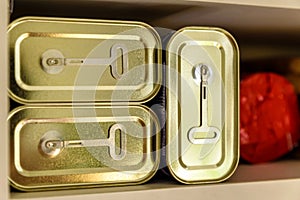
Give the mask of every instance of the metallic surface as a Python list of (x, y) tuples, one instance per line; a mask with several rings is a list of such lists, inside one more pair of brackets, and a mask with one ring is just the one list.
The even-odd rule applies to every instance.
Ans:
[(234, 171), (238, 163), (239, 155), (239, 54), (237, 44), (230, 34), (223, 30), (215, 28), (193, 27), (188, 27), (177, 31), (170, 40), (167, 49), (168, 53), (167, 60), (166, 80), (167, 82), (167, 123), (166, 127), (167, 139), (166, 154), (168, 167), (173, 176), (179, 181), (188, 184), (219, 182), (228, 178)]
[(8, 29), (11, 64), (9, 94), (16, 101), (27, 104), (36, 103), (50, 103), (93, 102), (97, 103), (126, 102), (145, 102), (152, 98), (159, 90), (161, 79), (161, 46), (159, 37), (155, 30), (146, 24), (138, 22), (90, 20), (55, 18), (41, 18), (30, 17), (17, 20), (11, 23)]
[(9, 122), (11, 131), (10, 140), (10, 151), (11, 163), (10, 170), (10, 180), (13, 186), (19, 189), (27, 191), (75, 187), (94, 187), (104, 185), (112, 185), (133, 184), (142, 183), (150, 179), (155, 173), (158, 167), (159, 161), (159, 140), (160, 136), (159, 132), (160, 128), (156, 116), (146, 107), (140, 106), (118, 107), (120, 106), (111, 107), (103, 106), (101, 107), (59, 107), (55, 108), (47, 107), (21, 107), (11, 112), (9, 118)]
[[(220, 132), (218, 128), (211, 126), (209, 126), (207, 122), (208, 114), (208, 106), (207, 108), (208, 100), (208, 94), (207, 96), (208, 87), (209, 69), (207, 66), (203, 65), (198, 65), (195, 70), (194, 73), (198, 73), (200, 71), (201, 76), (200, 95), (200, 103), (201, 107), (200, 114), (201, 124), (200, 126), (192, 127), (188, 132), (188, 137), (189, 141), (193, 144), (211, 144), (215, 143), (219, 140), (220, 136)], [(200, 133), (200, 137), (195, 135), (199, 135)]]

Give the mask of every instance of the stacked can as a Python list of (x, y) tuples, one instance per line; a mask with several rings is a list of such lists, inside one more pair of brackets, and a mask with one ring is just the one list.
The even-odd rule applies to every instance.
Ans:
[(225, 30), (217, 28), (197, 27), (186, 27), (176, 32), (171, 38), (167, 46), (167, 61), (166, 80), (168, 89), (167, 94), (167, 104), (166, 109), (167, 113), (166, 134), (166, 162), (171, 173), (177, 180), (184, 183), (193, 184), (219, 182), (228, 179), (234, 172), (239, 160), (239, 58), (239, 53), (237, 45), (232, 36)]
[(82, 20), (51, 18), (31, 18), (19, 19), (11, 24), (8, 29), (11, 63), (9, 94), (13, 102), (24, 104), (11, 111), (9, 118), (11, 147), (11, 165), (10, 180), (13, 186), (24, 191), (77, 187), (91, 187), (107, 185), (125, 185), (142, 183), (150, 179), (159, 168), (160, 158), (160, 132), (162, 127), (164, 147), (163, 160), (170, 172), (178, 181), (189, 184), (219, 182), (228, 178), (234, 171), (237, 165), (239, 156), (239, 56), (237, 44), (229, 33), (221, 29), (200, 27), (187, 27), (176, 32), (168, 41), (165, 51), (165, 68), (162, 67), (160, 38), (154, 29), (144, 23), (94, 20)]
[(160, 128), (156, 115), (144, 104), (156, 95), (160, 87), (161, 77), (161, 50), (159, 37), (151, 27), (143, 23), (110, 21), (43, 18), (22, 18), (12, 23), (8, 29), (10, 45), (10, 55), (13, 61), (10, 73), (10, 81), (9, 92), (11, 99), (24, 105), (13, 110), (9, 117), (11, 133), (11, 159), (12, 163), (10, 175), (11, 184), (20, 190), (37, 190), (72, 187), (90, 187), (102, 185), (108, 185), (135, 184), (145, 182), (153, 176), (158, 168), (160, 158), (159, 153)]

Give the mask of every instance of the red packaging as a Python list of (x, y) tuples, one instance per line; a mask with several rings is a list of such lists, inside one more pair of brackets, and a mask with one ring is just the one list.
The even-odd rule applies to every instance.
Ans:
[(299, 137), (299, 118), (297, 97), (293, 85), (282, 76), (272, 73), (257, 73), (247, 77), (241, 81), (240, 94), (240, 152), (243, 159), (251, 163), (258, 163), (272, 161), (282, 156), (293, 149), (297, 144)]

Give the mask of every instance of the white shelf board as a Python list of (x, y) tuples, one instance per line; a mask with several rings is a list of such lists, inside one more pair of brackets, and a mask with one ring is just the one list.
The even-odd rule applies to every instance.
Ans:
[[(106, 192), (105, 189), (93, 189), (82, 191), (78, 190), (74, 191), (68, 191), (64, 194), (61, 192), (49, 192), (45, 195), (40, 193), (28, 193), (21, 195), (13, 195), (12, 199), (15, 200), (41, 200), (39, 199), (48, 200), (89, 200), (106, 199), (117, 200), (124, 199), (163, 200), (167, 199), (178, 200), (186, 199), (195, 200), (229, 199), (233, 200), (238, 199), (248, 200), (259, 199), (269, 199), (276, 200), (289, 199), (287, 200), (299, 199), (300, 191), (299, 189), (300, 179), (293, 179), (291, 180), (283, 180), (260, 182), (253, 182), (241, 184), (237, 183), (226, 183), (209, 185), (185, 186), (171, 186), (168, 184), (161, 183), (155, 184), (155, 187), (162, 187), (160, 188), (151, 188), (151, 185), (137, 186), (131, 186), (132, 191), (124, 191)], [(141, 186), (146, 189), (141, 190)]]
[(199, 3), (199, 5), (186, 8), (179, 12), (172, 13), (166, 16), (150, 22), (152, 25), (177, 29), (190, 25), (215, 26), (224, 28), (238, 36), (242, 34), (248, 37), (274, 37), (274, 35), (280, 35), (283, 39), (285, 34), (287, 40), (291, 37), (299, 37), (300, 29), (300, 7), (293, 7), (296, 9), (285, 9), (273, 7), (266, 7), (248, 6), (236, 4), (232, 5), (226, 4), (221, 4)]
[[(193, 2), (200, 2), (213, 3), (232, 4), (238, 5), (255, 6), (268, 7), (279, 8), (283, 8), (300, 9), (300, 1), (296, 0), (184, 0), (182, 1)], [(178, 0), (173, 0), (176, 1)]]
[[(143, 4), (147, 5), (148, 4), (152, 4), (156, 3), (161, 4), (179, 4), (188, 5), (209, 4), (224, 4), (235, 5), (256, 6), (274, 8), (283, 8), (296, 9), (300, 9), (300, 2), (297, 0), (163, 0), (165, 1), (157, 0), (150, 0), (152, 1), (146, 0), (53, 0), (51, 1), (70, 2), (88, 2), (86, 1), (93, 2), (113, 2), (128, 3)], [(18, 1), (31, 2), (36, 0), (20, 0)]]
[(189, 200), (214, 199), (239, 199), (243, 198), (243, 200), (252, 199), (263, 199), (272, 197), (272, 200), (281, 199), (299, 199), (300, 195), (300, 164), (299, 160), (286, 160), (282, 161), (257, 165), (240, 165), (234, 175), (227, 181), (223, 183), (202, 185), (184, 185), (177, 183), (171, 176), (169, 181), (166, 178), (158, 180), (153, 180), (146, 184), (134, 186), (112, 187), (102, 188), (84, 189), (53, 191), (28, 193), (18, 192), (11, 192), (11, 199), (16, 200), (58, 200), (62, 199), (66, 200), (70, 199), (75, 200), (83, 199), (87, 200), (102, 199), (137, 199), (150, 200), (154, 199), (158, 200), (171, 198), (173, 200), (188, 198)]
[[(254, 36), (261, 35), (267, 38), (274, 35), (281, 35), (281, 39), (288, 32), (286, 39), (300, 36), (300, 0), (289, 0), (285, 1), (281, 0), (191, 0), (168, 0), (164, 1), (158, 0), (151, 1), (147, 0), (56, 0), (14, 0), (23, 14), (29, 14), (24, 10), (28, 9), (36, 15), (59, 16), (76, 16), (76, 12), (79, 17), (95, 18), (141, 20), (153, 26), (176, 29), (191, 25), (214, 26), (221, 27), (226, 29), (238, 36), (242, 34), (249, 36)], [(49, 7), (45, 6), (47, 2)]]

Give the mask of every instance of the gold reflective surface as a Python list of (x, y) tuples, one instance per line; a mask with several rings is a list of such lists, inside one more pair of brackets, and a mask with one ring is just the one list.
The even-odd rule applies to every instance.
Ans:
[(59, 103), (82, 102), (108, 103), (113, 102), (144, 102), (152, 98), (157, 92), (160, 86), (161, 78), (161, 66), (156, 65), (161, 63), (161, 46), (159, 37), (153, 28), (146, 24), (138, 22), (91, 20), (48, 18), (22, 18), (11, 23), (8, 30), (11, 64), (9, 90), (10, 96), (16, 101), (29, 104), (34, 103)]
[(11, 163), (10, 180), (13, 186), (22, 190), (39, 190), (74, 187), (92, 187), (104, 185), (110, 185), (133, 184), (142, 183), (150, 179), (155, 173), (158, 167), (159, 161), (159, 140), (160, 136), (159, 131), (160, 130), (156, 116), (146, 107), (140, 106), (118, 107), (106, 107), (101, 107), (25, 107), (21, 107), (11, 112), (9, 118), (9, 122), (11, 131), (10, 140), (10, 153)]
[[(167, 126), (166, 130), (167, 134), (167, 164), (173, 176), (181, 182), (191, 184), (215, 182), (219, 182), (228, 178), (234, 171), (237, 165), (239, 157), (239, 54), (237, 45), (231, 35), (222, 29), (198, 27), (187, 27), (175, 33), (169, 42), (167, 49), (168, 53), (167, 62), (166, 78), (167, 82)], [(204, 65), (207, 68), (199, 68)]]

